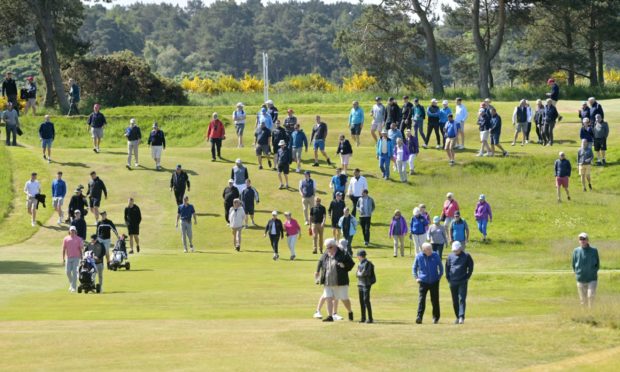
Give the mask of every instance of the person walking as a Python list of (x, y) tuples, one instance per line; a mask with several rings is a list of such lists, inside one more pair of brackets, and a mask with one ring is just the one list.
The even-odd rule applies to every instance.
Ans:
[(26, 195), (27, 207), (27, 211), (31, 218), (31, 223), (32, 227), (36, 227), (36, 216), (38, 204), (38, 200), (37, 196), (41, 194), (41, 188), (40, 183), (37, 179), (37, 173), (32, 171), (31, 178), (25, 184), (24, 188), (24, 192)]
[(260, 125), (255, 134), (256, 141), (255, 152), (258, 160), (259, 170), (263, 168), (262, 161), (263, 157), (267, 157), (269, 169), (272, 165), (269, 157), (271, 153), (270, 141), (271, 139), (271, 130), (266, 126), (265, 122), (261, 122)]
[(301, 172), (301, 166), (302, 152), (305, 146), (305, 152), (309, 151), (308, 150), (308, 142), (306, 134), (303, 131), (299, 123), (296, 123), (293, 131), (291, 134), (291, 143), (292, 147), (293, 159), (297, 164), (296, 168), (296, 172), (299, 173)]
[(341, 229), (339, 225), (340, 218), (344, 215), (344, 210), (346, 207), (345, 203), (343, 200), (341, 192), (336, 192), (335, 197), (330, 203), (328, 209), (328, 213), (330, 217), (331, 221), (332, 230), (334, 239), (339, 240), (340, 238), (340, 231)]
[(596, 292), (598, 280), (598, 271), (600, 267), (600, 261), (597, 249), (589, 245), (589, 238), (587, 233), (583, 232), (578, 235), (579, 241), (579, 246), (574, 249), (572, 257), (572, 268), (576, 277), (578, 292), (581, 306), (592, 308)]
[(339, 138), (339, 142), (338, 147), (336, 153), (340, 155), (341, 163), (341, 167), (345, 174), (347, 171), (350, 159), (353, 153), (352, 147), (350, 143), (342, 133)]
[(356, 143), (359, 148), (360, 144), (360, 137), (361, 131), (363, 127), (364, 121), (364, 113), (363, 109), (359, 105), (359, 101), (353, 101), (351, 109), (349, 115), (349, 126), (351, 133), (352, 138)]
[(298, 123), (298, 120), (296, 116), (294, 116), (294, 112), (293, 109), (288, 108), (290, 109), (287, 109), (287, 116), (284, 121), (284, 127), (288, 135), (290, 136), (295, 129)]
[(7, 72), (5, 79), (2, 84), (2, 94), (7, 100), (9, 102), (18, 110), (19, 109), (17, 97), (18, 93), (16, 82), (13, 78), (13, 72)]
[[(2, 120), (5, 124), (6, 140), (6, 146), (17, 146), (16, 138), (18, 133), (22, 130), (20, 128), (19, 113), (15, 108), (13, 102), (7, 102), (7, 110), (2, 113)], [(10, 140), (12, 135), (12, 141)]]
[(246, 186), (246, 181), (249, 177), (248, 169), (243, 164), (242, 160), (238, 157), (235, 161), (235, 166), (231, 169), (231, 173), (230, 178), (234, 180), (234, 185), (238, 190), (240, 194), (245, 190)]
[(93, 140), (93, 150), (96, 154), (100, 152), (100, 147), (101, 141), (104, 136), (104, 129), (107, 124), (107, 121), (104, 115), (100, 110), (101, 106), (97, 102), (93, 107), (93, 112), (89, 116), (87, 122), (90, 128), (91, 136)]
[(441, 220), (439, 216), (435, 216), (433, 219), (433, 224), (431, 224), (427, 232), (426, 239), (431, 242), (433, 252), (436, 252), (439, 256), (441, 260), (443, 257), (442, 253), (444, 248), (447, 244), (448, 240), (445, 229), (443, 225), (441, 225)]
[(439, 112), (440, 115), (439, 122), (440, 131), (442, 136), (442, 141), (443, 145), (442, 148), (445, 148), (445, 125), (448, 121), (449, 115), (452, 115), (452, 111), (449, 107), (449, 101), (447, 100), (443, 100), (442, 103), (442, 107)]
[(601, 118), (604, 119), (604, 111), (601, 104), (594, 98), (596, 97), (592, 97), (588, 98), (589, 109), (590, 119), (591, 121), (595, 121), (596, 115), (601, 115)]
[[(50, 120), (50, 116), (45, 114), (45, 121), (39, 125), (39, 136), (41, 143), (43, 154), (43, 159), (50, 163), (51, 163), (51, 152), (52, 144), (55, 138), (55, 129), (54, 124)], [(47, 150), (47, 156), (46, 153), (46, 148)]]
[(190, 249), (192, 253), (194, 252), (193, 239), (192, 225), (191, 221), (194, 220), (194, 225), (197, 225), (197, 220), (194, 207), (193, 205), (189, 203), (189, 196), (185, 195), (183, 198), (183, 203), (178, 206), (177, 216), (176, 221), (176, 229), (180, 228), (179, 227), (179, 219), (181, 222), (181, 228), (182, 242), (184, 249), (184, 253), (188, 253), (187, 245), (188, 239), (189, 241)]
[(348, 290), (349, 280), (348, 273), (355, 265), (350, 255), (339, 249), (337, 242), (333, 239), (327, 239), (324, 243), (326, 247), (326, 253), (322, 255), (317, 264), (317, 268), (315, 274), (315, 282), (324, 286), (324, 291), (323, 296), (327, 304), (328, 316), (322, 321), (327, 322), (333, 322), (335, 313), (334, 308), (335, 304), (338, 300), (342, 301), (348, 311), (348, 319), (353, 322), (353, 313), (351, 309), (351, 304), (348, 295)]
[(245, 213), (245, 228), (248, 228), (248, 217), (250, 217), (252, 222), (252, 226), (256, 226), (254, 219), (255, 203), (256, 201), (256, 204), (260, 203), (259, 193), (252, 185), (250, 179), (246, 179), (246, 183), (243, 192), (241, 192), (240, 197)]
[(556, 183), (557, 197), (558, 202), (561, 202), (561, 188), (564, 188), (566, 194), (569, 201), (571, 200), (569, 190), (569, 179), (571, 175), (572, 168), (570, 162), (566, 157), (564, 152), (559, 152), (559, 159), (556, 159), (554, 166)]
[(364, 244), (367, 248), (370, 242), (370, 233), (372, 214), (375, 209), (375, 205), (374, 201), (368, 194), (368, 190), (364, 190), (361, 197), (357, 201), (356, 206), (360, 213), (359, 220), (363, 235), (364, 240)]
[(229, 219), (233, 237), (233, 246), (236, 251), (240, 252), (241, 242), (241, 236), (246, 216), (245, 212), (240, 199), (237, 198), (233, 200), (233, 204), (228, 213), (228, 219)]
[(450, 225), (454, 219), (455, 212), (459, 210), (459, 206), (458, 202), (454, 198), (453, 192), (448, 192), (446, 195), (446, 199), (444, 202), (442, 210), (441, 220), (444, 221), (444, 226), (448, 232)]
[(474, 262), (470, 254), (464, 251), (462, 245), (456, 241), (452, 243), (452, 253), (447, 257), (445, 270), (446, 278), (450, 287), (454, 312), (456, 317), (455, 324), (463, 324), (465, 318), (467, 291), (468, 293), (468, 282), (473, 273), (474, 267)]
[(396, 101), (393, 97), (389, 97), (388, 101), (388, 105), (386, 111), (386, 115), (385, 126), (383, 129), (387, 130), (391, 128), (394, 123), (394, 127), (397, 131), (401, 121), (401, 115), (402, 111)]
[(410, 237), (414, 242), (416, 254), (422, 252), (422, 245), (426, 242), (428, 225), (429, 225), (428, 221), (425, 217), (421, 215), (420, 208), (416, 207), (413, 211), (413, 215), (410, 222)]
[[(291, 154), (287, 144), (285, 140), (281, 140), (278, 144), (279, 148), (277, 151), (277, 166), (278, 176), (280, 184), (279, 189), (289, 189), (288, 176), (290, 170), (290, 165), (292, 162)], [(282, 176), (284, 176), (284, 182), (283, 184)]]
[(353, 255), (352, 246), (352, 240), (356, 232), (357, 226), (357, 221), (355, 217), (351, 215), (348, 207), (345, 207), (343, 213), (338, 222), (338, 225), (341, 230), (343, 238), (347, 243), (346, 247), (347, 249), (347, 253), (351, 256)]
[(295, 247), (298, 239), (301, 238), (301, 228), (297, 221), (292, 217), (291, 212), (284, 212), (286, 221), (284, 222), (283, 226), (286, 233), (287, 240), (287, 244), (290, 252), (290, 260), (295, 260), (296, 254)]
[(455, 146), (456, 149), (464, 149), (464, 138), (465, 140), (464, 128), (466, 121), (468, 117), (468, 112), (465, 106), (462, 102), (462, 98), (458, 97), (456, 98), (455, 115), (455, 120), (459, 126), (459, 130), (457, 136), (457, 143)]
[(80, 100), (80, 88), (78, 84), (73, 80), (75, 79), (70, 78), (68, 83), (69, 87), (69, 100), (70, 108), (68, 112), (67, 116), (75, 115), (79, 115), (78, 107)]
[(559, 86), (556, 82), (554, 78), (549, 78), (546, 85), (550, 86), (551, 91), (549, 93), (545, 93), (549, 100), (550, 99), (553, 106), (556, 106), (559, 99), (559, 92), (560, 94)]
[(409, 165), (409, 175), (415, 175), (414, 163), (415, 159), (419, 152), (419, 143), (417, 135), (412, 135), (410, 129), (406, 129), (404, 141), (406, 146), (409, 153), (409, 157), (407, 161)]
[(321, 117), (317, 115), (315, 119), (315, 124), (312, 130), (311, 139), (310, 141), (313, 143), (314, 153), (314, 161), (313, 166), (319, 166), (318, 159), (318, 152), (320, 151), (325, 158), (328, 165), (331, 165), (331, 161), (325, 151), (325, 143), (328, 131), (327, 124), (321, 121)]
[(584, 118), (582, 121), (582, 126), (580, 129), (580, 140), (587, 140), (588, 143), (592, 145), (594, 137), (593, 130), (593, 122), (591, 122), (589, 118)]
[(401, 116), (401, 120), (399, 129), (404, 137), (406, 130), (412, 128), (413, 120), (413, 112), (414, 106), (409, 100), (409, 96), (405, 95), (403, 98), (403, 102)]
[(58, 171), (56, 179), (52, 181), (51, 187), (52, 197), (52, 204), (54, 209), (58, 214), (58, 219), (57, 224), (60, 225), (63, 223), (64, 214), (62, 209), (67, 190), (66, 182), (62, 178), (63, 174), (62, 171)]
[(609, 126), (607, 122), (603, 120), (602, 116), (597, 113), (593, 129), (594, 139), (594, 149), (597, 153), (597, 157), (596, 166), (606, 166), (607, 137), (609, 136)]
[(341, 193), (343, 197), (346, 190), (347, 182), (348, 178), (346, 174), (342, 172), (342, 168), (336, 168), (336, 174), (331, 178), (329, 186), (333, 193), (333, 198), (335, 199), (337, 193)]
[(437, 145), (436, 147), (437, 149), (441, 148), (440, 141), (440, 132), (439, 134), (440, 126), (440, 109), (437, 104), (437, 100), (433, 98), (431, 101), (431, 105), (427, 108), (427, 112), (426, 113), (428, 122), (427, 123), (427, 135), (423, 147), (427, 148), (429, 143), (432, 131), (436, 132), (435, 133)]
[(491, 116), (488, 111), (484, 108), (480, 108), (477, 122), (480, 136), (480, 140), (481, 146), (479, 151), (476, 156), (480, 157), (483, 156), (488, 156), (492, 151), (488, 143), (489, 138), (490, 134), (491, 124)]
[(222, 160), (221, 153), (222, 141), (226, 139), (225, 135), (225, 131), (224, 124), (220, 121), (216, 112), (212, 113), (212, 119), (209, 124), (207, 134), (207, 138), (211, 144), (211, 149), (212, 161), (216, 161), (216, 154), (219, 159)]
[(445, 136), (446, 140), (445, 143), (445, 147), (446, 153), (449, 159), (449, 163), (452, 167), (455, 163), (455, 153), (454, 149), (456, 145), (457, 141), (457, 136), (459, 132), (459, 123), (455, 121), (452, 114), (449, 114), (447, 123), (445, 125)]
[(577, 158), (578, 169), (581, 180), (582, 187), (584, 192), (587, 192), (586, 185), (586, 181), (590, 190), (592, 190), (591, 179), (591, 166), (594, 156), (590, 145), (587, 139), (583, 139), (581, 143), (581, 147), (578, 151)]
[(502, 156), (507, 157), (508, 153), (503, 147), (500, 142), (501, 133), (502, 127), (502, 120), (500, 116), (494, 108), (491, 109), (490, 128), (491, 152), (490, 156), (494, 156), (496, 147), (502, 151)]
[(368, 184), (366, 179), (363, 175), (362, 177), (360, 168), (356, 168), (347, 188), (347, 194), (352, 202), (353, 208), (352, 214), (356, 217), (357, 206), (359, 198), (361, 197), (364, 190), (368, 190)]
[(156, 170), (161, 170), (161, 159), (162, 153), (166, 146), (165, 139), (165, 135), (163, 131), (159, 127), (157, 122), (154, 122), (148, 140), (148, 145), (151, 149), (151, 156), (156, 164)]
[(376, 134), (377, 130), (379, 133), (384, 128), (386, 119), (387, 112), (386, 108), (382, 103), (381, 97), (377, 96), (375, 99), (375, 103), (373, 106), (370, 114), (372, 119), (371, 130), (371, 135), (376, 143), (378, 141)]
[(277, 218), (278, 212), (274, 210), (272, 213), (272, 217), (265, 226), (264, 237), (269, 235), (271, 246), (274, 253), (273, 258), (274, 262), (279, 259), (279, 253), (278, 249), (279, 241), (284, 238), (284, 230), (282, 222)]
[(454, 221), (450, 225), (449, 230), (449, 234), (450, 244), (455, 241), (458, 241), (465, 250), (466, 245), (469, 240), (469, 230), (467, 222), (461, 218), (460, 211), (456, 211), (454, 215)]
[(309, 225), (309, 209), (313, 206), (317, 188), (316, 187), (316, 182), (311, 177), (311, 171), (304, 171), (304, 179), (300, 180), (299, 187), (299, 192), (302, 199), (302, 203), (303, 211), (304, 215), (305, 225)]
[(425, 118), (426, 120), (426, 111), (424, 107), (419, 102), (419, 98), (414, 98), (413, 115), (413, 129), (414, 137), (418, 137), (418, 132), (422, 141), (426, 141), (423, 129), (424, 123)]
[(416, 321), (417, 325), (422, 323), (426, 305), (426, 297), (429, 290), (433, 311), (433, 323), (438, 324), (440, 317), (439, 288), (439, 284), (444, 272), (444, 269), (439, 255), (433, 251), (430, 243), (424, 243), (422, 247), (422, 252), (416, 255), (412, 269), (413, 277), (419, 285), (419, 295)]
[(526, 100), (525, 103), (527, 114), (527, 128), (525, 132), (525, 143), (529, 145), (530, 139), (530, 135), (532, 124), (533, 116), (532, 109), (530, 105), (528, 100)]
[(552, 146), (554, 141), (553, 132), (557, 118), (558, 119), (559, 114), (554, 104), (551, 99), (547, 99), (546, 104), (544, 108), (543, 114), (544, 132), (544, 141), (543, 145), (548, 146)]
[(267, 110), (267, 112), (271, 118), (274, 123), (278, 120), (278, 118), (279, 112), (277, 108), (274, 104), (273, 100), (267, 100), (265, 103)]
[(233, 204), (234, 200), (240, 197), (239, 191), (234, 185), (234, 180), (229, 178), (228, 182), (228, 186), (223, 190), (222, 197), (224, 201), (224, 211), (225, 219), (228, 226), (230, 222), (229, 219), (229, 211)]
[(107, 212), (102, 210), (101, 215), (102, 219), (96, 223), (96, 234), (98, 239), (107, 250), (109, 250), (111, 246), (111, 233), (113, 232), (118, 240), (119, 237), (118, 230), (113, 222), (107, 218)]
[(76, 212), (79, 211), (83, 219), (85, 217), (88, 211), (88, 201), (86, 197), (83, 193), (83, 186), (79, 185), (76, 189), (74, 194), (71, 198), (69, 204), (69, 218), (64, 222), (70, 222), (70, 219), (74, 219)]
[(379, 166), (382, 173), (382, 177), (385, 181), (389, 179), (390, 171), (390, 159), (392, 158), (394, 150), (394, 146), (393, 142), (389, 139), (386, 131), (382, 129), (381, 137), (377, 143), (376, 148), (376, 157), (379, 161)]
[(87, 196), (89, 200), (90, 209), (93, 214), (95, 218), (95, 221), (99, 221), (99, 209), (101, 205), (102, 193), (107, 201), (108, 196), (107, 189), (105, 184), (97, 175), (95, 171), (90, 172), (91, 179), (88, 184)]
[(134, 164), (137, 168), (139, 165), (138, 148), (141, 141), (142, 136), (141, 131), (134, 118), (130, 119), (130, 126), (126, 129), (124, 134), (127, 139), (128, 156), (127, 161), (127, 169), (131, 169), (131, 160), (133, 155), (135, 162)]
[(77, 234), (77, 230), (73, 225), (69, 229), (69, 235), (63, 239), (62, 248), (62, 259), (65, 266), (65, 271), (70, 285), (69, 288), (69, 292), (77, 292), (78, 269), (79, 263), (82, 256), (84, 242)]
[(544, 134), (544, 106), (541, 100), (537, 99), (536, 103), (536, 107), (534, 115), (534, 123), (536, 127), (536, 132), (538, 139), (538, 144), (543, 144)]
[(522, 133), (522, 137), (521, 146), (524, 146), (526, 141), (527, 133), (528, 121), (529, 123), (528, 111), (525, 99), (521, 99), (519, 105), (514, 109), (512, 117), (512, 123), (515, 128), (514, 138), (511, 145), (515, 146), (519, 133)]
[(394, 249), (394, 253), (393, 257), (397, 257), (398, 253), (398, 248), (400, 248), (401, 257), (404, 257), (404, 238), (407, 233), (407, 223), (405, 219), (401, 214), (400, 210), (396, 209), (394, 213), (390, 224), (389, 231), (389, 237), (393, 239)]
[(489, 204), (486, 200), (486, 196), (482, 193), (479, 197), (479, 200), (475, 208), (474, 215), (477, 222), (478, 229), (483, 236), (482, 241), (486, 241), (487, 237), (487, 227), (489, 222), (492, 222), (492, 213), (491, 208)]
[(267, 129), (272, 130), (274, 122), (274, 120), (268, 111), (266, 105), (263, 105), (258, 115), (258, 127), (260, 127), (264, 124)]
[(85, 221), (82, 217), (82, 213), (79, 209), (74, 211), (74, 217), (72, 223), (71, 221), (70, 227), (74, 227), (76, 228), (77, 236), (79, 236), (85, 242), (86, 242), (87, 230), (87, 225)]
[(106, 267), (109, 267), (110, 264), (109, 249), (99, 242), (96, 233), (91, 236), (91, 241), (87, 244), (85, 248), (85, 252), (92, 252), (93, 257), (95, 261), (96, 269), (98, 276), (98, 282), (99, 286), (98, 293), (103, 293), (103, 278), (104, 266), (103, 262), (105, 257)]
[(373, 263), (366, 258), (367, 254), (365, 250), (362, 249), (357, 252), (358, 265), (356, 275), (358, 283), (358, 291), (361, 313), (361, 318), (359, 322), (370, 324), (374, 322), (372, 312), (372, 308), (370, 300), (370, 293), (372, 285), (376, 283), (376, 277)]
[(190, 192), (190, 184), (189, 175), (182, 169), (182, 165), (178, 164), (175, 170), (172, 174), (170, 182), (170, 192), (174, 191), (175, 199), (177, 207), (183, 203), (183, 198), (185, 195), (185, 191)]
[(400, 181), (407, 184), (407, 163), (410, 156), (408, 147), (403, 141), (403, 139), (397, 138), (396, 145), (393, 151), (393, 157), (396, 164), (396, 168), (399, 174)]
[(140, 242), (139, 238), (140, 230), (140, 224), (142, 220), (141, 209), (135, 204), (133, 196), (128, 199), (128, 204), (124, 211), (124, 218), (128, 233), (129, 237), (130, 249), (129, 254), (133, 254), (133, 250), (134, 242), (135, 240), (136, 247), (138, 254), (140, 251)]
[(280, 120), (275, 120), (275, 126), (272, 131), (272, 138), (271, 138), (274, 155), (274, 166), (273, 170), (277, 170), (279, 163), (279, 156), (280, 142), (284, 141), (287, 152), (290, 142), (290, 138), (288, 133), (281, 125)]
[(317, 248), (322, 255), (323, 251), (323, 241), (324, 227), (327, 215), (327, 212), (325, 208), (321, 203), (321, 199), (317, 196), (315, 199), (315, 204), (310, 210), (310, 214), (311, 230), (313, 238), (313, 254), (317, 254)]
[(236, 106), (236, 110), (232, 113), (232, 119), (235, 126), (235, 130), (237, 135), (237, 148), (243, 148), (243, 135), (247, 116), (245, 112), (243, 103), (239, 102)]

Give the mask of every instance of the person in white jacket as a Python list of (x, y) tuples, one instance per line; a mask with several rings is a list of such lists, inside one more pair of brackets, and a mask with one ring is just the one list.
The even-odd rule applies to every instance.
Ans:
[(233, 236), (233, 244), (236, 251), (240, 251), (241, 239), (241, 234), (244, 226), (245, 218), (245, 212), (240, 200), (238, 198), (233, 200), (233, 206), (229, 210), (229, 224), (231, 228)]
[(456, 99), (455, 117), (454, 118), (455, 122), (460, 123), (457, 135), (457, 145), (454, 147), (457, 149), (464, 149), (464, 139), (465, 137), (464, 132), (464, 128), (465, 122), (468, 117), (468, 112), (464, 104), (462, 104), (462, 100), (460, 97)]

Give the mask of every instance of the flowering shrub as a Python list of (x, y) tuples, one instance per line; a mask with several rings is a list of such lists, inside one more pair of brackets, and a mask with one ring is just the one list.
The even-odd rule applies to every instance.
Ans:
[(377, 83), (377, 79), (373, 76), (369, 75), (365, 70), (364, 72), (357, 74), (357, 73), (348, 78), (343, 78), (343, 85), (342, 87), (345, 92), (352, 92), (367, 91), (376, 88)]

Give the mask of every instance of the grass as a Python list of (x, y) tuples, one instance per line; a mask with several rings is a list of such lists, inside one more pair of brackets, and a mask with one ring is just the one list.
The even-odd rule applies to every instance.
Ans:
[[(14, 194), (12, 187), (11, 167), (7, 166), (0, 167), (0, 190), (4, 190), (4, 192), (0, 193), (0, 223), (7, 217), (11, 209), (11, 204), (12, 198)], [(7, 165), (11, 163), (9, 156), (9, 152), (6, 146), (0, 146), (0, 163)]]
[[(132, 271), (106, 272), (104, 295), (69, 295), (60, 257), (60, 243), (67, 230), (56, 227), (48, 209), (39, 229), (31, 229), (23, 208), (15, 208), (0, 225), (0, 362), (6, 370), (23, 370), (42, 365), (51, 370), (75, 369), (75, 352), (66, 346), (66, 339), (80, 345), (96, 341), (100, 352), (90, 354), (87, 362), (96, 369), (149, 369), (284, 370), (332, 369), (361, 370), (408, 370), (417, 365), (429, 370), (467, 369), (472, 370), (563, 369), (591, 368), (617, 370), (620, 342), (618, 329), (620, 264), (619, 227), (609, 220), (620, 206), (618, 154), (620, 139), (615, 123), (620, 119), (619, 101), (602, 101), (612, 127), (608, 168), (593, 168), (594, 192), (580, 193), (575, 176), (572, 180), (573, 202), (556, 204), (551, 167), (558, 150), (564, 150), (572, 160), (577, 150), (578, 126), (571, 113), (578, 102), (560, 102), (566, 120), (557, 129), (558, 147), (513, 147), (509, 158), (477, 159), (472, 152), (458, 152), (456, 167), (448, 167), (444, 152), (424, 149), (416, 163), (417, 173), (408, 184), (381, 181), (366, 128), (362, 147), (355, 148), (351, 166), (362, 168), (376, 202), (369, 256), (377, 268), (378, 283), (373, 289), (373, 306), (378, 323), (372, 326), (345, 323), (325, 324), (309, 319), (321, 292), (312, 279), (317, 257), (311, 254), (311, 240), (306, 232), (298, 243), (298, 261), (272, 261), (269, 244), (260, 228), (243, 231), (242, 253), (234, 253), (223, 215), (221, 194), (234, 159), (240, 156), (249, 167), (250, 177), (262, 196), (255, 219), (263, 227), (273, 209), (291, 211), (299, 220), (302, 209), (296, 191), (277, 191), (278, 180), (274, 171), (258, 171), (252, 149), (234, 149), (233, 138), (227, 138), (223, 152), (226, 162), (208, 163), (209, 152), (201, 138), (208, 111), (228, 112), (231, 108), (122, 108), (105, 111), (112, 123), (100, 155), (89, 150), (85, 134), (63, 137), (64, 127), (83, 125), (83, 120), (55, 118), (61, 135), (54, 150), (55, 163), (48, 165), (41, 161), (36, 139), (28, 129), (24, 139), (31, 148), (9, 148), (15, 190), (20, 191), (31, 169), (39, 170), (45, 190), (57, 169), (63, 170), (69, 189), (88, 180), (88, 172), (96, 170), (109, 187), (109, 199), (102, 203), (112, 220), (122, 225), (122, 211), (128, 197), (134, 196), (143, 213), (141, 254), (131, 257)], [(464, 327), (454, 327), (448, 285), (441, 283), (442, 324), (431, 325), (428, 313), (422, 326), (414, 325), (417, 290), (410, 275), (412, 258), (394, 259), (386, 226), (394, 209), (399, 207), (409, 219), (413, 207), (424, 201), (433, 215), (438, 214), (446, 191), (453, 191), (470, 225), (472, 240), (468, 246), (477, 266), (469, 288), (467, 321)], [(110, 138), (133, 115), (146, 123), (167, 112), (176, 117), (163, 123), (172, 144), (164, 155), (165, 172), (155, 172), (144, 145), (141, 149), (141, 168), (130, 171), (123, 168), (126, 160), (122, 138)], [(579, 311), (574, 279), (569, 264), (577, 233), (587, 230), (602, 259), (597, 308), (587, 314)], [(174, 225), (175, 205), (167, 188), (172, 167), (179, 162), (189, 171), (192, 183), (191, 200), (199, 213), (194, 240), (199, 253), (183, 255)], [(495, 212), (488, 243), (481, 243), (472, 216), (478, 194), (485, 193)], [(347, 103), (328, 105), (324, 116), (330, 127), (327, 152), (333, 155), (336, 136), (346, 128)], [(305, 168), (312, 169), (322, 196), (327, 196), (332, 167), (311, 168), (307, 154)], [(320, 106), (302, 105), (297, 110), (307, 132), (314, 112), (322, 112)], [(500, 102), (496, 105), (507, 121), (515, 102)], [(472, 149), (477, 135), (469, 118), (467, 144)], [(356, 292), (351, 288), (355, 314), (359, 316)], [(23, 202), (19, 191), (13, 195), (14, 206)], [(503, 141), (508, 141), (510, 125), (504, 124)], [(295, 188), (301, 176), (292, 173), (290, 182)], [(34, 129), (39, 118), (23, 120)], [(282, 258), (287, 258), (286, 243), (280, 244)], [(94, 229), (91, 215), (87, 217), (89, 233)], [(360, 247), (359, 236), (354, 238), (354, 251)], [(590, 365), (580, 355), (592, 356)], [(251, 141), (249, 130), (244, 140)]]

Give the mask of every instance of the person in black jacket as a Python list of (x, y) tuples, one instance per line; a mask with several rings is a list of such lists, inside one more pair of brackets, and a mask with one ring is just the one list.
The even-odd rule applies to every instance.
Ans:
[(6, 77), (2, 84), (2, 96), (7, 97), (7, 101), (13, 103), (14, 108), (19, 112), (19, 107), (17, 99), (17, 92), (18, 94), (16, 83), (13, 77), (12, 72), (7, 72)]
[(157, 122), (153, 122), (153, 129), (150, 134), (148, 140), (148, 144), (151, 148), (151, 155), (153, 159), (156, 163), (156, 170), (161, 170), (161, 158), (162, 152), (166, 147), (165, 139), (165, 135), (163, 131), (159, 129)]
[(108, 196), (106, 187), (104, 183), (97, 175), (95, 171), (90, 173), (91, 179), (88, 184), (88, 188), (87, 195), (89, 198), (89, 202), (91, 211), (94, 215), (96, 221), (100, 220), (99, 219), (99, 210), (102, 196), (102, 192), (106, 200)]
[(97, 234), (99, 240), (104, 246), (109, 251), (111, 244), (111, 233), (113, 232), (118, 240), (119, 236), (118, 231), (115, 225), (111, 220), (107, 219), (107, 212), (102, 210), (101, 215), (102, 218), (101, 221), (97, 222), (96, 228)]
[(361, 310), (361, 318), (360, 323), (373, 323), (372, 309), (370, 301), (370, 294), (371, 286), (376, 282), (376, 278), (373, 263), (366, 258), (366, 251), (362, 249), (358, 251), (357, 256), (359, 262), (356, 273), (358, 284), (358, 291)]
[(346, 207), (345, 203), (342, 197), (343, 196), (342, 192), (335, 192), (335, 198), (331, 202), (328, 209), (328, 213), (331, 219), (331, 223), (333, 234), (334, 239), (339, 240), (340, 238), (340, 231), (339, 222), (340, 218), (344, 215), (344, 210)]
[(82, 194), (83, 186), (79, 185), (75, 191), (75, 195), (72, 196), (69, 203), (69, 214), (68, 212), (69, 217), (66, 222), (68, 223), (75, 218), (75, 212), (80, 211), (82, 219), (86, 216), (88, 208), (88, 202), (86, 197)]
[[(292, 161), (291, 153), (288, 144), (285, 140), (280, 140), (278, 144), (279, 147), (277, 151), (277, 166), (278, 176), (280, 183), (279, 189), (289, 189), (288, 179), (288, 175), (290, 171), (290, 165)], [(282, 181), (282, 175), (284, 175), (285, 185)], [(284, 129), (281, 130), (284, 131)]]
[(126, 129), (124, 134), (127, 139), (128, 153), (127, 164), (127, 168), (131, 170), (131, 165), (132, 153), (135, 158), (135, 167), (139, 167), (138, 152), (139, 145), (142, 137), (141, 131), (134, 118), (130, 119), (130, 120), (130, 126)]
[(386, 117), (385, 128), (389, 129), (392, 123), (400, 124), (401, 118), (401, 110), (396, 101), (393, 97), (388, 98), (388, 103), (386, 113)]
[(82, 217), (82, 214), (80, 209), (76, 209), (74, 212), (73, 219), (70, 226), (74, 226), (76, 228), (77, 236), (79, 236), (85, 242), (86, 242), (87, 230), (87, 225), (85, 221)]
[(409, 96), (403, 96), (403, 102), (401, 118), (400, 129), (404, 139), (406, 129), (411, 129), (412, 125), (413, 108), (414, 108), (413, 104), (409, 100)]
[(183, 170), (181, 164), (177, 164), (175, 172), (172, 173), (170, 184), (170, 191), (174, 191), (175, 198), (177, 207), (183, 204), (183, 198), (185, 194), (185, 191), (190, 192), (190, 183), (188, 174)]
[(274, 127), (271, 133), (272, 144), (272, 148), (274, 152), (274, 170), (277, 170), (277, 167), (280, 162), (278, 160), (280, 144), (281, 140), (285, 142), (287, 147), (290, 142), (290, 137), (287, 132), (285, 128), (281, 126), (281, 122), (278, 120), (274, 122)]
[(336, 240), (332, 239), (325, 240), (326, 253), (322, 255), (317, 264), (317, 268), (315, 274), (315, 280), (317, 284), (324, 285), (324, 296), (327, 303), (328, 313), (328, 317), (322, 321), (329, 322), (334, 321), (334, 302), (340, 300), (342, 301), (348, 311), (348, 319), (353, 322), (353, 314), (350, 301), (348, 295), (349, 278), (348, 273), (355, 265), (352, 258), (344, 251), (339, 249)]
[(339, 142), (338, 147), (336, 153), (340, 155), (341, 161), (341, 167), (344, 173), (346, 173), (350, 159), (353, 153), (352, 147), (350, 143), (342, 133), (339, 138)]
[(279, 241), (284, 238), (284, 231), (282, 222), (277, 218), (278, 212), (273, 210), (272, 215), (272, 219), (266, 224), (264, 233), (264, 237), (269, 235), (270, 240), (272, 248), (274, 253), (273, 258), (274, 261), (279, 259), (278, 247)]
[(543, 146), (552, 146), (554, 138), (553, 133), (556, 121), (559, 115), (558, 112), (551, 99), (547, 99), (546, 104), (543, 110)]
[(225, 211), (224, 214), (227, 224), (229, 224), (229, 213), (230, 209), (233, 205), (233, 200), (240, 197), (239, 191), (234, 185), (234, 179), (229, 179), (227, 187), (223, 191), (222, 196), (224, 200), (224, 207)]
[(133, 252), (133, 244), (135, 239), (137, 248), (137, 252), (140, 253), (139, 230), (140, 225), (142, 218), (140, 208), (134, 204), (134, 200), (131, 196), (128, 201), (128, 205), (124, 211), (124, 218), (125, 222), (128, 232), (129, 237), (130, 249), (129, 253), (132, 254)]

